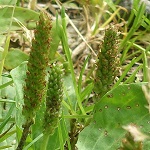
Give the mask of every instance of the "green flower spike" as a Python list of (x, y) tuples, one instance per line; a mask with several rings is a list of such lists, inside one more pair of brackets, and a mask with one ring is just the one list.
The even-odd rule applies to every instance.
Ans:
[(28, 70), (26, 74), (26, 84), (24, 88), (24, 99), (23, 112), (22, 112), (25, 117), (26, 121), (24, 125), (23, 126), (23, 131), (21, 139), (17, 148), (17, 150), (22, 150), (27, 137), (30, 131), (30, 126), (34, 123), (34, 119), (37, 111), (40, 107), (42, 100), (45, 95), (46, 91), (46, 79), (45, 81), (46, 75), (46, 69), (48, 65), (49, 59), (49, 54), (51, 39), (51, 34), (52, 24), (51, 17), (47, 14), (43, 12), (41, 12), (39, 17), (39, 21), (35, 30), (35, 37), (32, 41), (32, 47), (29, 60), (28, 61)]
[(47, 134), (52, 135), (54, 132), (56, 127), (57, 127), (59, 119), (61, 104), (63, 96), (63, 89), (62, 74), (63, 76), (62, 70), (59, 65), (52, 64), (50, 68), (49, 76), (48, 87), (47, 94), (46, 105), (46, 109), (44, 118), (44, 122), (43, 126), (44, 130), (44, 133), (49, 133)]
[(47, 93), (46, 104), (46, 108), (44, 116), (43, 127), (43, 140), (41, 146), (41, 150), (46, 150), (47, 148), (49, 137), (50, 136), (54, 134), (56, 128), (57, 128), (59, 120), (61, 104), (63, 96), (63, 91), (62, 72), (61, 68), (57, 65), (52, 64), (50, 67), (49, 77)]
[(47, 14), (42, 12), (40, 15), (40, 18), (35, 31), (35, 39), (33, 39), (32, 44), (32, 48), (30, 56), (28, 63), (28, 68), (26, 80), (26, 85), (24, 89), (24, 98), (23, 115), (27, 118), (25, 119), (34, 118), (35, 115), (40, 106), (44, 95), (46, 91), (46, 79), (45, 81), (46, 73), (46, 68), (48, 65), (49, 59), (48, 57), (50, 48), (51, 38), (51, 32), (52, 24), (51, 19)]
[(114, 80), (118, 74), (119, 72), (119, 67), (118, 50), (118, 34), (116, 29), (113, 25), (112, 27), (109, 27), (105, 32), (104, 40), (102, 44), (101, 45), (101, 49), (98, 55), (98, 60), (96, 65), (97, 67), (95, 76), (94, 91), (95, 92), (97, 97), (99, 98), (101, 97), (109, 91), (114, 82)]

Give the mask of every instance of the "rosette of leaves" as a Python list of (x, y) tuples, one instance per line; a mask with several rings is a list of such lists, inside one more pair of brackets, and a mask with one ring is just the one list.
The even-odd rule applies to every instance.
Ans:
[(44, 117), (44, 122), (43, 126), (44, 130), (44, 133), (49, 133), (47, 134), (52, 135), (57, 127), (59, 119), (61, 104), (63, 96), (63, 89), (62, 74), (63, 76), (62, 70), (60, 66), (55, 64), (52, 64), (50, 68), (49, 75), (48, 87), (47, 92), (46, 105), (46, 109)]
[(119, 66), (118, 49), (118, 37), (117, 28), (116, 30), (115, 26), (112, 26), (107, 29), (106, 28), (104, 39), (100, 47), (100, 50), (98, 54), (98, 57), (96, 65), (96, 72), (94, 82), (94, 91), (97, 97), (102, 97), (105, 93), (109, 91), (114, 82), (114, 80), (118, 74), (119, 72)]
[(25, 117), (26, 121), (22, 128), (24, 128), (20, 142), (18, 146), (17, 150), (21, 150), (23, 148), (24, 144), (25, 141), (29, 132), (30, 127), (34, 122), (35, 115), (41, 104), (46, 92), (46, 73), (47, 75), (46, 69), (48, 65), (49, 59), (49, 53), (51, 40), (51, 36), (52, 22), (51, 17), (47, 14), (43, 12), (41, 12), (39, 18), (35, 31), (35, 37), (32, 41), (32, 46), (30, 55), (27, 66), (26, 78), (25, 81), (26, 83), (24, 87), (24, 101), (23, 110), (22, 112)]

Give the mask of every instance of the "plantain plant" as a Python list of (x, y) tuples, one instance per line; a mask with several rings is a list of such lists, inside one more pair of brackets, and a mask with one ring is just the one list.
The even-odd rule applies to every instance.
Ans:
[(115, 26), (111, 25), (110, 24), (111, 28), (110, 26), (107, 30), (106, 28), (104, 39), (100, 47), (100, 52), (99, 50), (96, 66), (97, 66), (95, 75), (94, 86), (94, 92), (96, 93), (96, 97), (99, 98), (104, 96), (112, 87), (115, 79), (119, 74), (119, 53), (118, 46), (119, 48), (118, 41), (118, 34), (117, 29)]
[(39, 21), (36, 28), (35, 33), (35, 37), (32, 41), (32, 47), (29, 60), (27, 65), (28, 69), (26, 73), (26, 76), (24, 90), (24, 101), (23, 110), (22, 112), (25, 117), (25, 123), (23, 126), (24, 129), (22, 135), (21, 139), (17, 148), (17, 150), (21, 150), (23, 147), (27, 137), (30, 131), (30, 126), (35, 123), (34, 122), (35, 116), (41, 105), (46, 91), (46, 76), (47, 74), (46, 69), (48, 65), (49, 59), (49, 54), (51, 38), (51, 34), (52, 22), (50, 17), (46, 13), (42, 12), (41, 12), (39, 17)]
[[(65, 150), (63, 149), (73, 150), (77, 149), (81, 150), (114, 149), (141, 149), (139, 150), (150, 148), (149, 139), (149, 126), (150, 122), (149, 111), (149, 101), (145, 99), (148, 98), (148, 89), (145, 89), (146, 95), (143, 94), (142, 86), (147, 87), (147, 59), (146, 55), (149, 55), (149, 47), (141, 47), (146, 43), (150, 43), (147, 41), (140, 45), (142, 35), (148, 35), (150, 22), (144, 14), (144, 4), (131, 10), (131, 15), (127, 23), (117, 14), (121, 7), (117, 8), (111, 1), (105, 0), (111, 11), (105, 11), (104, 7), (104, 1), (92, 0), (94, 1), (81, 1), (80, 3), (83, 7), (90, 15), (90, 8), (93, 10), (92, 15), (94, 19), (91, 23), (87, 23), (88, 29), (92, 23), (91, 31), (92, 39), (97, 33), (105, 28), (105, 34), (102, 42), (100, 46), (96, 64), (95, 77), (94, 81), (86, 84), (83, 83), (83, 76), (90, 57), (87, 57), (81, 70), (79, 80), (77, 80), (73, 62), (71, 58), (71, 50), (68, 43), (66, 18), (71, 22), (65, 13), (64, 9), (61, 9), (61, 17), (60, 21), (56, 17), (56, 22), (52, 25), (51, 17), (47, 14), (43, 12), (40, 13), (40, 17), (35, 30), (35, 37), (32, 42), (32, 49), (28, 61), (21, 64), (10, 72), (10, 75), (3, 74), (2, 70), (6, 65), (4, 61), (0, 65), (2, 76), (9, 78), (9, 82), (0, 85), (0, 89), (5, 89), (8, 85), (12, 87), (15, 85), (16, 97), (7, 98), (3, 97), (0, 101), (3, 107), (3, 114), (6, 113), (5, 109), (7, 109), (6, 104), (10, 103), (12, 104), (6, 116), (1, 118), (0, 133), (0, 142), (4, 142), (4, 147), (0, 145), (0, 149), (13, 147), (11, 142), (5, 143), (12, 134), (12, 139), (16, 138), (15, 134), (19, 137), (14, 146), (18, 145), (17, 149), (32, 150), (44, 150), (48, 149), (53, 150), (58, 149)], [(23, 9), (16, 7), (14, 17), (18, 24), (22, 17), (18, 17), (19, 12), (29, 12), (35, 14), (30, 18), (25, 15), (28, 19), (23, 20), (24, 24), (32, 20), (38, 20), (38, 14), (31, 10)], [(2, 14), (2, 23), (9, 14), (13, 7), (2, 7), (0, 11), (4, 11)], [(132, 132), (126, 128), (132, 125), (132, 131), (135, 126), (143, 133), (139, 136), (133, 137)], [(138, 71), (141, 71), (143, 68), (143, 82), (134, 83)], [(130, 69), (137, 65), (139, 65), (130, 76), (128, 73)], [(61, 40), (62, 50), (61, 54), (56, 51)], [(118, 40), (118, 26), (120, 26), (122, 32)], [(6, 54), (9, 43), (9, 36), (6, 43), (5, 54)], [(119, 66), (121, 67), (122, 75), (118, 76)], [(21, 96), (24, 95), (24, 102), (22, 109)], [(21, 28), (12, 24), (13, 29), (19, 29)], [(106, 26), (112, 21), (117, 24), (110, 24), (110, 28)], [(7, 58), (7, 54), (2, 56), (3, 60)], [(20, 122), (24, 116), (24, 123)], [(93, 90), (96, 95), (93, 99)], [(146, 135), (145, 138), (141, 139), (142, 135)], [(96, 97), (96, 103), (92, 100)], [(11, 115), (16, 112), (17, 116)], [(140, 26), (146, 30), (142, 31)], [(121, 60), (118, 59), (121, 53)], [(119, 80), (114, 80), (117, 76)], [(18, 113), (21, 109), (22, 114)], [(134, 140), (138, 137), (139, 141)], [(60, 61), (57, 64), (55, 60)], [(22, 83), (24, 83), (22, 91)], [(102, 24), (101, 20), (105, 21)], [(86, 14), (88, 18), (92, 19)], [(61, 62), (61, 68), (59, 65)]]
[(50, 136), (54, 134), (55, 130), (58, 126), (59, 119), (61, 115), (60, 114), (61, 103), (63, 98), (63, 84), (62, 80), (63, 76), (62, 70), (59, 65), (53, 64), (50, 67), (49, 78), (48, 82), (48, 86), (46, 98), (46, 107), (44, 115), (43, 126), (43, 141), (41, 145), (41, 150), (46, 150), (47, 148), (48, 141)]

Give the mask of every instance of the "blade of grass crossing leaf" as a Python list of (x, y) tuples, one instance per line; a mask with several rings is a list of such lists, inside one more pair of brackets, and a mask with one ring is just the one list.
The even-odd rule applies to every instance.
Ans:
[(143, 68), (143, 65), (139, 65), (136, 69), (132, 74), (129, 78), (128, 76), (128, 78), (125, 82), (124, 80), (124, 84), (133, 83), (135, 81), (135, 77), (139, 70)]
[(126, 60), (126, 56), (131, 47), (136, 40), (136, 38), (132, 39), (132, 40), (123, 51), (123, 52), (120, 59), (121, 64)]
[(132, 67), (135, 63), (136, 62), (138, 62), (141, 58), (142, 60), (142, 55), (138, 56), (140, 57), (134, 58), (132, 59), (131, 62), (124, 71), (120, 78), (119, 79), (115, 84), (113, 87), (114, 88), (118, 86), (127, 74)]
[[(60, 33), (61, 32), (60, 36), (61, 34), (62, 45), (65, 52), (66, 56), (68, 60), (71, 73), (74, 86), (75, 92), (76, 92), (77, 100), (79, 107), (80, 108), (82, 113), (85, 114), (84, 108), (83, 107), (81, 101), (80, 94), (79, 96), (77, 85), (74, 71), (73, 64), (71, 57), (70, 51), (69, 49), (67, 37), (66, 32), (66, 27), (65, 18), (62, 18), (62, 28), (58, 25), (57, 25), (59, 29)], [(65, 17), (65, 13), (64, 8), (62, 8), (61, 13), (62, 13), (62, 17)]]
[(3, 129), (10, 119), (11, 117), (10, 116), (4, 120), (0, 126), (0, 133), (2, 133)]
[(9, 120), (10, 120), (12, 112), (15, 106), (15, 104), (12, 104), (7, 114), (8, 115), (6, 115), (4, 120), (0, 126), (0, 133), (1, 133), (3, 129)]
[(9, 84), (10, 86), (13, 82), (13, 80), (10, 81), (2, 85), (0, 85), (0, 89), (2, 89), (8, 86)]
[(41, 138), (43, 137), (43, 133), (41, 134), (37, 137), (30, 143), (22, 150), (27, 150), (36, 142)]
[(11, 136), (16, 133), (16, 130), (12, 130), (14, 131), (11, 131), (7, 133), (3, 136), (0, 138), (0, 142), (3, 142), (4, 141)]
[[(12, 14), (11, 17), (11, 18), (8, 31), (4, 31), (7, 32), (9, 37), (10, 33), (10, 29), (12, 25), (13, 17), (15, 9), (16, 3), (18, 1), (16, 1), (14, 6), (13, 7), (11, 14)], [(0, 18), (7, 12), (8, 8), (7, 6), (5, 10), (4, 8), (1, 14), (0, 13)]]

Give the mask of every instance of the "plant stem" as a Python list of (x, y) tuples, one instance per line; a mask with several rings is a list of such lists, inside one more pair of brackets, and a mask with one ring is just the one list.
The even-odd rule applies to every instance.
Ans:
[(30, 127), (33, 123), (33, 120), (30, 120), (26, 121), (26, 122), (24, 126), (23, 132), (21, 138), (21, 139), (18, 146), (16, 150), (22, 150), (24, 146), (26, 139), (30, 131)]
[(47, 150), (47, 144), (49, 140), (49, 136), (50, 136), (49, 132), (45, 132), (43, 136), (43, 139), (40, 150)]
[(78, 132), (79, 134), (77, 126), (77, 120), (75, 119), (71, 119), (70, 122), (70, 129), (71, 127), (70, 132), (70, 138), (71, 150), (75, 150), (75, 147), (77, 146), (75, 146), (77, 142), (78, 138)]

